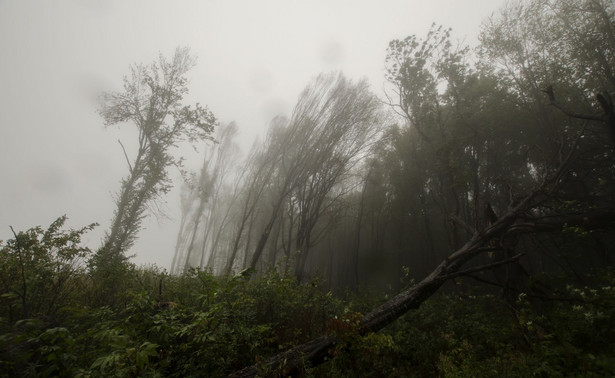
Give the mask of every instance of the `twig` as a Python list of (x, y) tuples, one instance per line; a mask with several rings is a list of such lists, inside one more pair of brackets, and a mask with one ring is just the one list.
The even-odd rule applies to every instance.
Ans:
[(516, 261), (525, 254), (524, 253), (520, 253), (508, 259), (493, 263), (483, 265), (472, 268), (465, 270), (449, 274), (441, 277), (443, 279), (449, 279), (464, 275), (469, 275), (473, 273), (494, 268), (499, 266), (508, 264)]
[(461, 218), (454, 214), (449, 214), (449, 218), (455, 223), (456, 223), (466, 230), (470, 235), (476, 234), (477, 230), (469, 225), (463, 220)]
[(543, 92), (547, 94), (551, 105), (555, 107), (567, 116), (588, 121), (597, 121), (602, 122), (606, 125), (613, 143), (615, 143), (615, 109), (610, 95), (606, 92), (596, 94), (596, 98), (604, 113), (602, 116), (590, 114), (577, 113), (563, 107), (555, 98), (553, 88), (550, 84)]
[(501, 288), (505, 287), (502, 284), (485, 279), (481, 277), (477, 277), (477, 276), (470, 274), (468, 274), (467, 277), (469, 277), (479, 282), (494, 286)]

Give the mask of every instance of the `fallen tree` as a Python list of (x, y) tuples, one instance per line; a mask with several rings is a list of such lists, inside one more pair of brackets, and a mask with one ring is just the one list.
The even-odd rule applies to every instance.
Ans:
[[(536, 217), (528, 216), (531, 210), (540, 205), (544, 198), (540, 198), (544, 194), (545, 184), (535, 191), (517, 205), (511, 208), (489, 227), (475, 233), (465, 245), (450, 255), (435, 268), (433, 272), (416, 285), (402, 292), (364, 316), (360, 322), (357, 332), (362, 336), (382, 329), (410, 310), (417, 308), (440, 288), (447, 280), (462, 275), (490, 269), (505, 264), (516, 262), (521, 254), (493, 263), (461, 270), (464, 265), (477, 256), (493, 249), (489, 247), (493, 240), (503, 241), (506, 237), (513, 237), (526, 233), (555, 232), (560, 231), (565, 227), (582, 227), (588, 229), (611, 228), (615, 223), (615, 209), (593, 210), (562, 215)], [(295, 375), (303, 370), (307, 364), (314, 367), (331, 357), (330, 351), (341, 341), (339, 337), (332, 333), (312, 340), (275, 356), (264, 362), (245, 368), (230, 375), (230, 377), (281, 376)]]

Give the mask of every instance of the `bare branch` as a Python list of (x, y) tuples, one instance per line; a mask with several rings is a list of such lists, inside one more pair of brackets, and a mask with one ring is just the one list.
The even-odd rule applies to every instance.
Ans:
[(524, 253), (520, 253), (510, 258), (493, 263), (481, 265), (465, 270), (454, 273), (444, 277), (445, 279), (451, 279), (459, 276), (470, 275), (474, 273), (487, 270), (504, 265), (506, 265), (518, 261), (520, 257), (524, 256)]
[(130, 173), (134, 172), (133, 171), (133, 168), (131, 164), (124, 146), (121, 141), (122, 140), (118, 139), (118, 143), (119, 143), (123, 151), (124, 155), (126, 159), (127, 165), (128, 163)]
[(550, 104), (562, 112), (566, 115), (574, 118), (588, 120), (605, 122), (605, 117), (596, 115), (586, 114), (575, 112), (567, 109), (556, 100), (553, 89), (550, 84), (546, 89), (542, 90), (542, 92), (546, 93), (549, 99)]
[(610, 95), (606, 92), (596, 94), (596, 98), (604, 112), (602, 116), (597, 115), (580, 113), (572, 111), (566, 108), (557, 101), (554, 93), (553, 88), (550, 84), (546, 89), (542, 90), (549, 97), (550, 104), (566, 115), (573, 118), (589, 121), (596, 121), (604, 123), (607, 127), (609, 133), (613, 143), (615, 143), (615, 109)]

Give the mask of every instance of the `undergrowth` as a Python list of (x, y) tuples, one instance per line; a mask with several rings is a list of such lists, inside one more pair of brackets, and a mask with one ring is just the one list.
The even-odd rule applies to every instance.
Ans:
[(593, 275), (588, 286), (566, 285), (559, 297), (536, 305), (536, 299), (521, 293), (515, 303), (505, 302), (500, 295), (451, 290), (436, 295), (380, 332), (361, 337), (357, 331), (362, 315), (387, 299), (384, 293), (368, 292), (334, 294), (317, 278), (303, 284), (274, 270), (260, 274), (249, 270), (227, 278), (214, 277), (207, 271), (194, 269), (181, 276), (173, 276), (160, 269), (127, 267), (115, 279), (119, 288), (113, 298), (96, 295), (99, 288), (81, 261), (92, 252), (79, 246), (79, 235), (87, 229), (63, 232), (59, 222), (46, 231), (33, 229), (6, 243), (0, 252), (0, 375), (10, 377), (110, 377), (218, 377), (267, 359), (293, 346), (325, 334), (335, 334), (340, 342), (329, 353), (328, 361), (317, 367), (305, 366), (304, 376), (317, 377), (420, 377), (615, 376), (615, 269), (606, 269)]

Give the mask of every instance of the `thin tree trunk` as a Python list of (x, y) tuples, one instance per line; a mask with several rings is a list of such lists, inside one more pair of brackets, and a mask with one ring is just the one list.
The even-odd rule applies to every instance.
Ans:
[(355, 235), (356, 233), (356, 240), (355, 247), (353, 253), (353, 259), (352, 263), (353, 267), (353, 286), (355, 290), (358, 290), (359, 284), (359, 259), (361, 240), (361, 231), (364, 209), (365, 195), (367, 188), (368, 181), (369, 177), (369, 173), (368, 173), (361, 195), (358, 212), (357, 219)]
[(280, 196), (280, 197), (275, 205), (272, 213), (270, 217), (269, 221), (260, 237), (251, 260), (250, 267), (251, 268), (255, 269), (270, 235), (273, 226), (277, 218), (278, 213), (284, 200), (286, 196)]
[(188, 248), (186, 252), (186, 258), (184, 262), (183, 272), (186, 273), (190, 266), (190, 260), (196, 237), (201, 218), (203, 217), (203, 213), (205, 205), (205, 201), (202, 193), (199, 199), (199, 205), (194, 217), (194, 225), (192, 230), (190, 242)]

